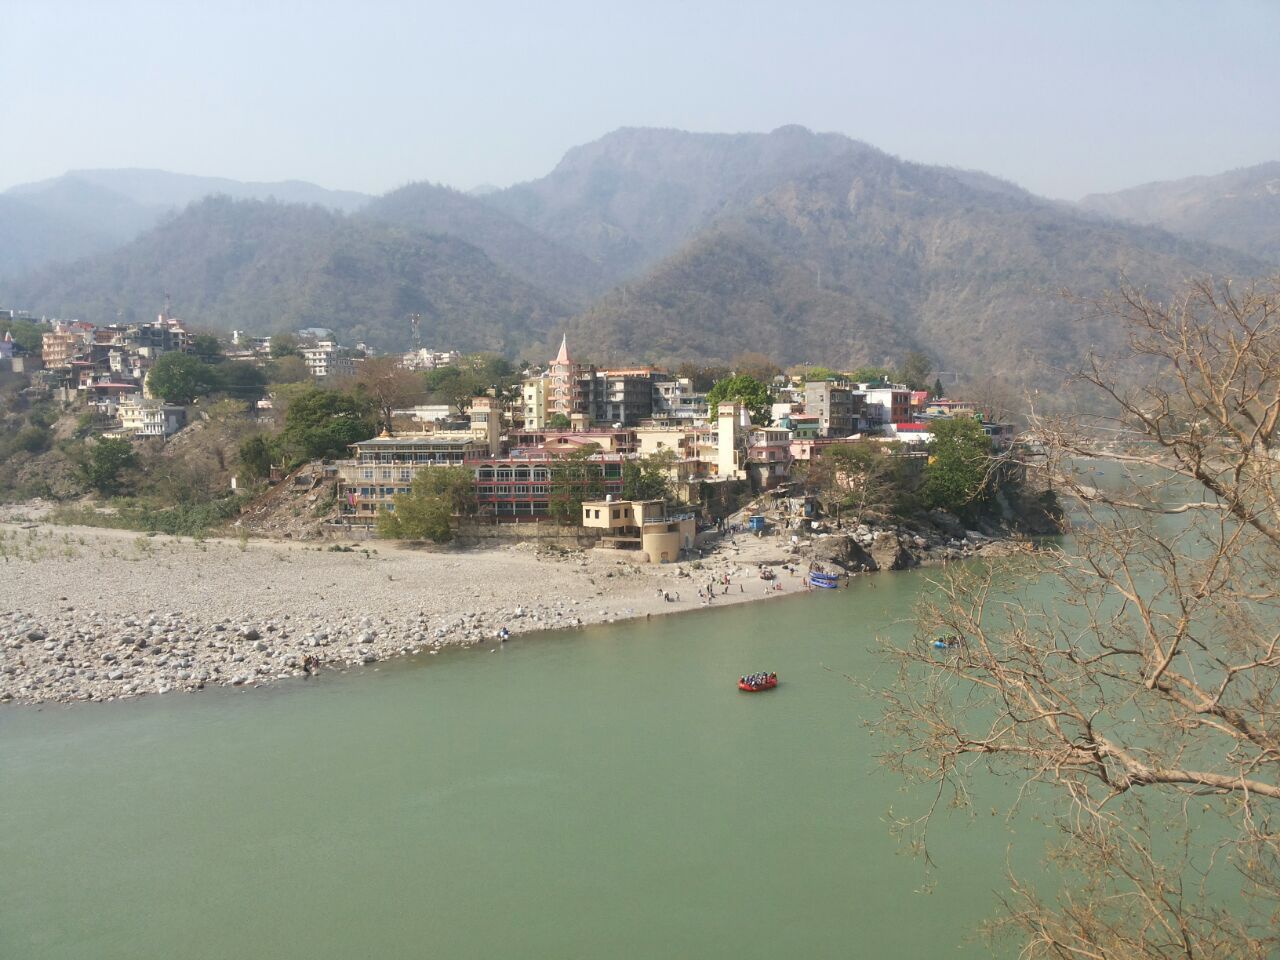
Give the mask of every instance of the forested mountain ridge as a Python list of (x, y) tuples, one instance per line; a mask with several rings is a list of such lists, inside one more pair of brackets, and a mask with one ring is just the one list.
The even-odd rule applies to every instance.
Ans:
[(457, 239), (414, 231), (364, 218), (346, 216), (316, 207), (219, 198), (201, 201), (126, 246), (75, 264), (55, 266), (0, 287), (0, 300), (23, 304), (53, 315), (82, 317), (102, 322), (143, 319), (157, 311), (168, 294), (176, 312), (199, 327), (226, 330), (241, 328), (264, 333), (313, 326), (331, 327), (348, 343), (363, 339), (379, 349), (402, 350), (408, 347), (410, 314), (421, 313), (423, 342), (440, 347), (513, 353), (547, 339), (550, 328), (570, 312), (563, 303), (496, 267), (481, 251)]
[(539, 286), (580, 307), (586, 306), (593, 297), (606, 291), (610, 285), (602, 267), (588, 256), (554, 241), (479, 198), (444, 186), (424, 182), (407, 185), (372, 201), (361, 212), (362, 216), (432, 233), (454, 236), (482, 250), (498, 265), (519, 278)]
[(1280, 265), (1280, 162), (1271, 162), (1211, 176), (1199, 176), (1170, 181), (1152, 183), (1108, 194), (1093, 194), (1081, 199), (1082, 209), (1137, 223), (1156, 225), (1179, 235), (1227, 247)]
[(623, 286), (578, 318), (574, 328), (613, 358), (731, 357), (743, 351), (762, 351), (781, 361), (849, 365), (899, 360), (908, 349), (921, 349), (949, 369), (1026, 379), (1039, 366), (1069, 370), (1090, 350), (1118, 346), (1118, 333), (1082, 318), (1084, 311), (1060, 297), (1064, 289), (1086, 297), (1116, 286), (1123, 277), (1160, 291), (1188, 275), (1206, 272), (1250, 275), (1266, 269), (1259, 261), (1218, 248), (1181, 240), (1165, 232), (1077, 214), (1016, 189), (993, 189), (991, 181), (972, 182), (973, 174), (903, 162), (872, 151), (847, 154), (778, 186), (719, 218), (714, 226), (642, 277)]
[(843, 154), (879, 151), (839, 134), (817, 134), (793, 125), (766, 134), (701, 134), (668, 129), (622, 128), (595, 141), (569, 150), (554, 170), (543, 178), (484, 195), (480, 199), (545, 235), (594, 259), (614, 281), (635, 275), (689, 241), (717, 215), (797, 173)]

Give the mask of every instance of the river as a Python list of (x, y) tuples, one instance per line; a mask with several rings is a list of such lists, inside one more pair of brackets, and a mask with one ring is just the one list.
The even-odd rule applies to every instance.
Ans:
[[(875, 635), (908, 637), (906, 618), (930, 571), (862, 577), (847, 590), (517, 639), (502, 647), (415, 658), (257, 689), (221, 689), (113, 703), (0, 709), (0, 958), (377, 958), (758, 957), (986, 957), (991, 951), (970, 932), (994, 907), (1007, 864), (1031, 874), (1043, 853), (1044, 833), (990, 815), (1008, 799), (1001, 784), (977, 795), (976, 814), (946, 812), (933, 833), (934, 887), (920, 862), (899, 849), (887, 826), (887, 811), (919, 811), (927, 800), (878, 766), (877, 741), (862, 726), (880, 704), (845, 675), (881, 684), (894, 679), (872, 650)], [(740, 672), (777, 670), (779, 689), (751, 696), (735, 689)]]

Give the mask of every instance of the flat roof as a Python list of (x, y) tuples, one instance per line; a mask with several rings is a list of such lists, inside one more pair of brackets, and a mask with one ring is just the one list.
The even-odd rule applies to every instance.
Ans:
[(410, 437), (377, 437), (351, 444), (353, 446), (436, 446), (465, 444), (482, 442), (471, 436), (450, 437), (428, 436), (414, 436)]

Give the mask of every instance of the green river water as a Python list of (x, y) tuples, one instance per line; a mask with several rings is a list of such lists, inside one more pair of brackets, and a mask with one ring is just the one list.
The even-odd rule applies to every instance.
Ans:
[[(357, 958), (982, 957), (991, 953), (970, 931), (992, 911), (1008, 863), (1032, 874), (1043, 852), (1045, 833), (989, 814), (1007, 799), (1003, 784), (977, 796), (977, 816), (947, 812), (932, 833), (937, 886), (925, 891), (926, 871), (888, 834), (886, 811), (920, 811), (927, 800), (878, 767), (878, 742), (862, 726), (879, 705), (844, 675), (888, 684), (893, 676), (872, 651), (874, 635), (909, 637), (905, 617), (931, 574), (917, 571), (863, 578), (847, 590), (513, 640), (504, 647), (422, 657), (258, 689), (213, 690), (118, 703), (0, 709), (0, 958), (29, 958)], [(752, 696), (735, 689), (739, 673), (767, 669), (780, 673), (779, 689)]]

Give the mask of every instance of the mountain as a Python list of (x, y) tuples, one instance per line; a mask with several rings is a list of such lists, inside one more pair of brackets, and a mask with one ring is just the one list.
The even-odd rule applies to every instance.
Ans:
[(420, 313), (423, 343), (440, 348), (517, 352), (530, 343), (541, 343), (569, 310), (555, 298), (504, 272), (476, 248), (458, 239), (418, 232), (364, 218), (350, 217), (316, 207), (214, 197), (193, 205), (127, 245), (74, 264), (49, 267), (23, 279), (0, 284), (0, 300), (50, 315), (79, 317), (100, 322), (147, 318), (170, 296), (175, 312), (202, 328), (275, 332), (316, 325), (331, 328), (347, 343), (362, 339), (383, 350), (403, 350), (409, 346), (409, 314)]
[(446, 187), (423, 182), (405, 186), (370, 202), (361, 212), (362, 216), (423, 231), (454, 236), (481, 249), (495, 263), (515, 276), (542, 287), (579, 306), (585, 306), (593, 296), (604, 292), (609, 286), (602, 268), (587, 256), (563, 246), (477, 198)]
[[(17, 212), (10, 212), (0, 225), (33, 231), (29, 245), (20, 234), (8, 234), (9, 241), (0, 240), (0, 276), (11, 276), (54, 262), (64, 262), (127, 242), (193, 202), (212, 195), (318, 205), (339, 211), (354, 211), (370, 199), (367, 195), (346, 191), (331, 191), (306, 182), (248, 183), (223, 178), (195, 176), (143, 169), (76, 170), (45, 181), (17, 185), (0, 196), (11, 211), (13, 202), (21, 203), (24, 220), (16, 220)], [(52, 230), (59, 238), (55, 243), (41, 239)], [(48, 221), (31, 219), (38, 214)], [(39, 227), (43, 221), (52, 226)]]
[(590, 341), (599, 360), (731, 357), (745, 351), (761, 351), (784, 363), (813, 362), (836, 366), (900, 360), (908, 349), (922, 349), (944, 368), (975, 376), (994, 374), (1029, 383), (1040, 364), (1062, 369), (1075, 367), (1088, 350), (1118, 346), (1122, 334), (1061, 298), (1062, 289), (1088, 296), (1116, 286), (1123, 276), (1159, 291), (1198, 273), (1256, 274), (1267, 269), (1260, 262), (1224, 249), (1181, 240), (1161, 230), (1108, 221), (1077, 213), (986, 176), (903, 162), (876, 151), (852, 151), (776, 185), (745, 203), (728, 204), (713, 224), (645, 275), (624, 285), (575, 320), (574, 335)]
[(589, 144), (571, 149), (551, 173), (540, 179), (484, 195), (480, 199), (535, 230), (595, 260), (615, 280), (633, 276), (687, 242), (729, 203), (762, 193), (772, 185), (837, 156), (879, 152), (866, 145), (837, 134), (815, 134), (801, 127), (787, 126), (766, 134), (701, 134), (667, 129), (623, 128)]
[(1213, 176), (1198, 176), (1178, 180), (1152, 183), (1113, 193), (1089, 195), (1079, 205), (1089, 211), (1137, 223), (1156, 225), (1179, 235), (1220, 245), (1280, 265), (1280, 162), (1270, 162)]
[(96, 186), (129, 199), (142, 206), (163, 211), (182, 207), (211, 195), (223, 195), (239, 199), (275, 200), (281, 203), (316, 204), (330, 209), (351, 212), (363, 206), (371, 197), (352, 191), (330, 190), (304, 181), (246, 182), (225, 178), (182, 174), (152, 169), (124, 168), (116, 169), (73, 170), (55, 178), (13, 187), (7, 192), (30, 200), (56, 188), (61, 181), (72, 180)]
[(107, 234), (87, 229), (82, 225), (53, 212), (0, 193), (0, 279), (15, 277), (58, 259), (72, 259), (110, 248), (117, 241)]

